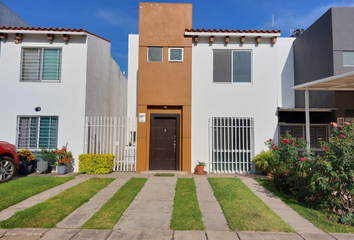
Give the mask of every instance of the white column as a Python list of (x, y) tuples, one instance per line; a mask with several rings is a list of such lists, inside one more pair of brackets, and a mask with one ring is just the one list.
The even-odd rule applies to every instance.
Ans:
[(308, 142), (307, 146), (307, 150), (311, 149), (310, 148), (310, 123), (309, 106), (309, 94), (308, 87), (306, 87), (305, 94), (305, 109), (306, 125), (306, 141)]

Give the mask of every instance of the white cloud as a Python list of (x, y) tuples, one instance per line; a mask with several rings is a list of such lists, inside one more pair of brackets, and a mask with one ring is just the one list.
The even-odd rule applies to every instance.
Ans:
[(307, 28), (326, 12), (332, 7), (353, 7), (354, 5), (354, 4), (351, 0), (350, 2), (346, 1), (348, 2), (335, 3), (322, 6), (318, 7), (314, 9), (309, 13), (305, 14), (301, 14), (301, 11), (292, 10), (284, 11), (283, 12), (280, 16), (275, 14), (275, 20), (274, 29), (281, 29), (284, 33), (284, 30), (286, 34), (290, 29), (296, 30), (295, 29), (301, 28), (305, 29)]
[(123, 11), (119, 10), (109, 10), (101, 9), (96, 12), (96, 16), (106, 21), (112, 25), (122, 27), (136, 31), (138, 27), (138, 19), (135, 18), (130, 16), (130, 15)]

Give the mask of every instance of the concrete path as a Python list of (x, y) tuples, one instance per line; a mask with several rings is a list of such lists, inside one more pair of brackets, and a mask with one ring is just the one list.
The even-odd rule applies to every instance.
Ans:
[[(134, 230), (130, 229), (118, 230), (90, 230), (86, 229), (82, 230), (76, 229), (13, 229), (9, 230), (5, 229), (0, 229), (0, 239), (3, 240), (53, 240), (114, 240), (118, 239), (141, 240), (220, 240), (300, 240), (322, 239), (320, 234), (315, 234), (313, 238), (303, 238), (299, 235), (294, 233), (255, 232), (241, 232), (219, 231), (183, 231), (161, 230)], [(333, 234), (337, 240), (354, 240), (354, 234)]]
[(130, 178), (118, 178), (110, 184), (95, 195), (95, 196), (90, 199), (90, 201), (84, 204), (73, 212), (62, 221), (55, 225), (59, 228), (63, 228), (72, 229), (79, 228), (87, 221), (116, 193)]
[(219, 231), (230, 231), (225, 217), (220, 206), (208, 181), (206, 176), (194, 176), (194, 180), (195, 180), (199, 205), (201, 211), (203, 216), (202, 219), (206, 230)]
[(46, 200), (62, 192), (63, 191), (87, 180), (89, 178), (85, 178), (83, 177), (81, 178), (77, 178), (67, 182), (58, 186), (45, 191), (29, 198), (17, 204), (11, 206), (4, 210), (0, 212), (0, 221), (2, 221), (6, 220), (10, 218), (17, 212), (33, 206)]
[(156, 177), (150, 176), (142, 189), (138, 194), (135, 199), (130, 205), (116, 225), (115, 224), (114, 229), (160, 230), (170, 230), (170, 223), (172, 216), (176, 183), (177, 179), (176, 177)]
[(304, 218), (278, 198), (259, 184), (252, 178), (248, 176), (239, 175), (238, 177), (245, 183), (250, 190), (254, 193), (263, 201), (278, 215), (288, 224), (299, 234), (306, 239), (317, 239), (317, 236), (321, 236), (321, 240), (333, 240), (334, 238), (330, 235), (326, 233), (314, 226), (311, 222)]

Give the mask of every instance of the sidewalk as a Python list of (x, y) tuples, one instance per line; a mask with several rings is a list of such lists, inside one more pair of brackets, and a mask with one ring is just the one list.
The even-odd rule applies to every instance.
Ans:
[[(221, 240), (283, 240), (322, 239), (321, 235), (315, 233), (312, 238), (303, 238), (299, 235), (295, 233), (281, 233), (259, 232), (241, 232), (219, 231), (183, 231), (161, 230), (135, 230), (131, 229), (119, 230), (97, 230), (61, 229), (14, 229), (8, 230), (4, 229), (0, 229), (0, 240), (40, 240), (113, 240), (119, 239), (140, 240)], [(352, 240), (354, 235), (346, 234), (331, 234), (334, 238), (332, 239), (343, 240)]]

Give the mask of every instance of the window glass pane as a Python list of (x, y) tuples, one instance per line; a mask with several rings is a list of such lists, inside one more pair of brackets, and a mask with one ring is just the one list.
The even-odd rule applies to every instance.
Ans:
[(231, 51), (214, 51), (213, 54), (213, 82), (231, 82)]
[(61, 49), (44, 49), (43, 52), (43, 61), (42, 76), (42, 80), (60, 80), (61, 64)]
[(183, 60), (182, 53), (182, 49), (170, 49), (170, 61), (181, 61)]
[(57, 146), (57, 136), (58, 118), (56, 117), (41, 117), (40, 125), (39, 138), (39, 147), (45, 146), (43, 147), (47, 148), (56, 148)]
[(349, 65), (354, 66), (354, 52), (343, 52), (343, 65)]
[(22, 117), (19, 119), (18, 140), (18, 148), (21, 149), (31, 148), (30, 149), (36, 148), (37, 144), (38, 125), (37, 118), (26, 117)]
[(40, 80), (40, 75), (39, 77), (40, 71), (41, 50), (42, 49), (29, 48), (27, 49), (23, 49), (22, 68), (22, 81), (36, 81)]
[(251, 51), (233, 51), (233, 82), (251, 82)]
[(162, 47), (149, 47), (148, 50), (148, 61), (151, 62), (162, 62), (162, 55), (163, 51)]

